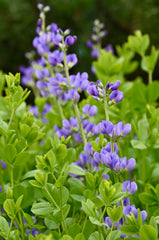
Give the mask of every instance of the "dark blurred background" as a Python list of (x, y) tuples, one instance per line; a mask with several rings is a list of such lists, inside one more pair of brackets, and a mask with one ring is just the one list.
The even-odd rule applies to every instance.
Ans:
[(27, 65), (27, 61), (24, 54), (32, 49), (32, 41), (36, 34), (35, 31), (39, 12), (36, 6), (38, 2), (51, 6), (51, 10), (47, 15), (47, 23), (56, 22), (61, 29), (70, 28), (73, 35), (77, 35), (79, 41), (72, 48), (72, 52), (74, 51), (78, 55), (79, 61), (77, 70), (90, 72), (91, 59), (90, 55), (90, 51), (86, 46), (86, 42), (89, 38), (92, 30), (93, 21), (97, 18), (105, 24), (108, 34), (103, 43), (103, 47), (109, 44), (116, 45), (125, 42), (129, 34), (133, 34), (134, 30), (139, 29), (144, 33), (148, 33), (150, 35), (151, 43), (157, 47), (159, 47), (159, 32), (158, 28), (159, 24), (159, 0), (141, 0), (143, 1), (135, 0), (45, 0), (41, 1), (33, 0), (0, 0), (0, 69), (7, 73), (9, 72), (16, 73), (18, 70), (20, 65)]

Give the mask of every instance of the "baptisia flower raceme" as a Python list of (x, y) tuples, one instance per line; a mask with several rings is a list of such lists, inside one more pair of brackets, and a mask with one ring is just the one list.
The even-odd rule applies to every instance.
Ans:
[(89, 85), (87, 89), (88, 94), (92, 96), (98, 101), (104, 102), (104, 97), (109, 97), (110, 103), (110, 104), (117, 103), (121, 101), (122, 101), (123, 97), (123, 93), (120, 91), (116, 89), (118, 89), (120, 85), (120, 81), (117, 81), (117, 82), (113, 84), (114, 83), (109, 84), (109, 82), (107, 83), (105, 87), (104, 87), (102, 83), (98, 80), (95, 85), (95, 83), (91, 82)]

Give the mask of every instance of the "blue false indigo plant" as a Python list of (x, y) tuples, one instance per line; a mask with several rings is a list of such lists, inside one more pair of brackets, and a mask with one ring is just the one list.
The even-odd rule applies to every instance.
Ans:
[[(62, 31), (55, 22), (46, 27), (46, 14), (51, 8), (38, 3), (40, 12), (36, 30), (37, 35), (33, 41), (34, 52), (27, 53), (26, 56), (29, 60), (29, 67), (20, 66), (20, 70), (22, 74), (21, 83), (31, 88), (35, 96), (35, 105), (28, 107), (25, 101), (30, 92), (20, 86), (20, 74), (3, 76), (0, 72), (1, 81), (0, 86), (0, 182), (0, 239), (13, 240), (80, 240), (114, 240), (125, 239), (154, 240), (158, 239), (159, 207), (158, 161), (159, 137), (159, 110), (157, 100), (159, 96), (159, 85), (158, 81), (152, 81), (153, 71), (158, 58), (158, 50), (152, 47), (150, 55), (145, 55), (149, 45), (149, 35), (142, 35), (140, 31), (135, 32), (135, 36), (129, 36), (127, 42), (122, 46), (116, 46), (116, 56), (110, 44), (102, 50), (102, 38), (108, 34), (100, 20), (95, 20), (91, 40), (87, 42), (87, 46), (92, 49), (91, 55), (96, 60), (93, 64), (92, 71), (96, 74), (98, 81), (90, 82), (87, 72), (73, 74), (72, 68), (77, 64), (78, 60), (75, 53), (68, 53), (70, 47), (76, 43), (77, 37), (71, 35), (69, 29)], [(145, 86), (140, 79), (131, 82), (125, 81), (125, 75), (134, 71), (140, 63), (133, 59), (136, 53), (141, 56), (141, 68), (148, 73), (149, 84)], [(81, 99), (81, 95), (86, 97)]]

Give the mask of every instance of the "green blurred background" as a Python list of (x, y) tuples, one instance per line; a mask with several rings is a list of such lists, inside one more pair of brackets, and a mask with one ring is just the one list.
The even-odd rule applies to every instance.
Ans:
[[(141, 0), (143, 1), (135, 0), (45, 0), (41, 1), (33, 0), (0, 0), (0, 69), (7, 73), (9, 72), (16, 73), (18, 70), (20, 65), (27, 65), (27, 61), (24, 56), (25, 52), (32, 50), (32, 41), (35, 36), (36, 23), (38, 18), (38, 11), (36, 7), (37, 3), (40, 2), (46, 5), (51, 5), (51, 10), (47, 16), (47, 23), (56, 22), (61, 29), (70, 28), (73, 35), (77, 35), (79, 41), (72, 47), (72, 51), (77, 53), (79, 60), (78, 66), (76, 68), (77, 71), (87, 71), (90, 73), (91, 60), (90, 51), (86, 46), (86, 41), (89, 39), (92, 29), (93, 20), (97, 18), (105, 24), (108, 34), (103, 43), (103, 47), (109, 44), (116, 45), (125, 42), (129, 34), (133, 34), (134, 30), (139, 29), (144, 33), (148, 33), (150, 35), (151, 43), (157, 47), (159, 46), (159, 33), (158, 29), (159, 23), (159, 0)], [(156, 72), (156, 79), (159, 72)]]

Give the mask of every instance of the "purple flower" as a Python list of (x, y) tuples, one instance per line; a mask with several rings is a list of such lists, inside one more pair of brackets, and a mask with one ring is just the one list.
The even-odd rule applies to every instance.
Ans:
[(121, 101), (122, 101), (123, 97), (123, 92), (116, 90), (115, 91), (111, 91), (113, 92), (109, 95), (109, 99), (114, 102), (117, 103)]
[(91, 53), (92, 58), (96, 58), (95, 59), (99, 57), (99, 51), (97, 49), (93, 49)]
[(45, 68), (41, 69), (43, 70), (36, 70), (36, 72), (35, 73), (37, 78), (41, 80), (42, 80), (46, 77), (47, 79), (50, 75), (50, 72)]
[(114, 126), (110, 121), (106, 121), (102, 120), (102, 121), (103, 122), (98, 124), (99, 132), (103, 134), (107, 134), (106, 135), (112, 136), (112, 131), (113, 133)]
[(0, 184), (0, 192), (2, 192), (2, 186)]
[(50, 26), (50, 31), (54, 33), (56, 33), (58, 28), (57, 24), (56, 23), (52, 23)]
[(105, 217), (104, 221), (111, 229), (112, 225), (112, 221), (110, 217)]
[(127, 162), (127, 166), (126, 167), (128, 171), (130, 171), (135, 167), (136, 163), (135, 159), (134, 158), (130, 158)]
[(86, 104), (83, 108), (82, 110), (84, 114), (89, 116), (93, 116), (97, 114), (97, 107), (95, 105), (91, 106), (89, 105), (91, 104)]
[(140, 212), (142, 217), (142, 221), (145, 221), (147, 218), (147, 212), (144, 210)]
[(113, 54), (114, 54), (114, 50), (111, 44), (110, 44), (106, 46), (105, 50), (107, 51), (111, 51), (112, 53)]
[(125, 181), (124, 183), (123, 181), (122, 187), (122, 191), (125, 192), (127, 191), (129, 194), (132, 194), (136, 192), (137, 190), (137, 184), (135, 182)]
[[(110, 84), (109, 87), (109, 89), (113, 90), (111, 91), (117, 90), (120, 86), (120, 81), (115, 82), (114, 84)], [(109, 82), (108, 81), (108, 83), (109, 83)]]
[(89, 40), (89, 42), (88, 40), (86, 44), (88, 48), (92, 48), (93, 46), (93, 42)]
[(94, 151), (92, 146), (90, 142), (88, 142), (84, 147), (84, 151), (88, 154), (89, 154), (93, 155)]
[(70, 36), (70, 35), (66, 37), (65, 40), (65, 45), (70, 46), (74, 44), (77, 40), (77, 37), (75, 36)]
[(49, 58), (48, 59), (49, 63), (53, 66), (56, 66), (57, 64), (62, 62), (63, 60), (63, 52), (59, 51), (60, 50), (57, 50), (53, 51), (53, 52), (49, 54)]
[(76, 65), (78, 61), (76, 54), (70, 54), (66, 56), (66, 59), (68, 66), (72, 67)]
[(99, 95), (98, 89), (95, 83), (91, 82), (87, 88), (87, 92), (88, 94), (93, 96), (94, 97), (98, 97)]
[(7, 166), (5, 162), (1, 160), (0, 159), (1, 165), (2, 170), (3, 169), (7, 168)]
[(33, 107), (32, 105), (29, 109), (29, 112), (33, 113), (34, 116), (37, 117), (39, 116), (39, 113), (38, 108), (35, 104)]

